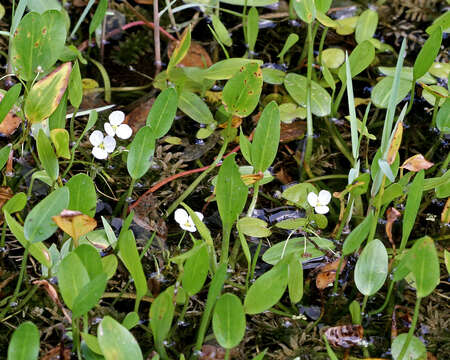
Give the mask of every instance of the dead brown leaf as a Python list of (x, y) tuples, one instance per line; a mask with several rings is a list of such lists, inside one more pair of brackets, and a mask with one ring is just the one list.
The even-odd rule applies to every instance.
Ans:
[(167, 239), (168, 231), (167, 226), (163, 218), (157, 213), (156, 209), (160, 206), (156, 196), (151, 193), (147, 193), (142, 197), (137, 205), (134, 209), (135, 214), (134, 219), (137, 225), (138, 225), (150, 232), (156, 232), (157, 235), (164, 243)]
[(286, 143), (295, 140), (297, 140), (302, 137), (305, 133), (306, 129), (306, 125), (305, 121), (295, 121), (289, 124), (281, 123), (280, 138), (280, 142), (282, 143)]
[[(336, 259), (336, 260), (321, 267), (318, 274), (316, 278), (316, 287), (321, 290), (322, 290), (333, 284), (335, 280), (336, 276), (336, 272), (339, 264), (340, 259)], [(346, 266), (346, 261), (344, 258), (341, 265), (340, 274)]]
[(387, 213), (387, 221), (385, 226), (385, 230), (389, 240), (395, 252), (396, 247), (393, 239), (392, 232), (392, 228), (393, 224), (401, 215), (401, 213), (393, 207), (392, 207), (387, 210), (386, 215)]
[(135, 135), (142, 127), (146, 125), (147, 117), (154, 103), (155, 99), (153, 97), (139, 103), (126, 117), (125, 123), (129, 125), (132, 129)]
[(441, 214), (441, 222), (444, 224), (450, 223), (450, 196), (447, 200), (445, 205)]
[(200, 360), (221, 360), (225, 358), (225, 351), (223, 348), (216, 346), (206, 344), (202, 346), (201, 353), (199, 357)]
[[(191, 40), (191, 45), (186, 55), (183, 59), (177, 66), (180, 67), (195, 67), (206, 68), (212, 66), (212, 61), (208, 53), (204, 48), (204, 47), (197, 42)], [(172, 41), (168, 47), (168, 54), (170, 58), (178, 43), (178, 41)]]
[(403, 163), (401, 167), (410, 171), (417, 172), (423, 169), (428, 169), (435, 164), (431, 162), (430, 162), (425, 159), (423, 155), (419, 154), (418, 154), (409, 158)]
[[(20, 125), (22, 120), (19, 116), (17, 116), (15, 112), (13, 107), (8, 113), (4, 119), (0, 124), (0, 135), (9, 137), (10, 136), (14, 134), (14, 133)], [(3, 98), (5, 94), (1, 93), (0, 93), (0, 103)]]
[(332, 327), (326, 330), (325, 335), (328, 341), (332, 346), (336, 347), (349, 348), (360, 344), (363, 337), (363, 327), (360, 325), (345, 325), (341, 326)]
[(70, 360), (71, 358), (71, 350), (68, 348), (62, 348), (60, 344), (58, 346), (52, 349), (42, 356), (40, 360)]

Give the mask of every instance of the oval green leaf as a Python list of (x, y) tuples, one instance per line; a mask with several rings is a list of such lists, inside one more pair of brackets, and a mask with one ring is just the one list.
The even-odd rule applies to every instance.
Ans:
[(38, 359), (39, 351), (40, 340), (40, 336), (38, 328), (31, 321), (26, 321), (19, 326), (14, 332), (8, 347), (8, 353), (7, 360), (31, 360)]
[(164, 90), (159, 94), (151, 108), (151, 109), (147, 117), (146, 125), (150, 127), (155, 137), (156, 138), (160, 138), (167, 134), (172, 125), (173, 121), (175, 117), (178, 104), (178, 99), (177, 94), (174, 88), (169, 88)]
[(141, 178), (147, 172), (150, 167), (153, 160), (153, 156), (155, 148), (155, 138), (152, 130), (149, 126), (145, 126), (139, 130), (132, 142), (130, 148), (127, 159), (127, 168), (130, 175), (134, 180)]
[(244, 337), (246, 325), (246, 321), (243, 307), (239, 298), (235, 295), (227, 292), (218, 299), (214, 309), (212, 324), (214, 333), (219, 344), (226, 349), (230, 349), (238, 345)]

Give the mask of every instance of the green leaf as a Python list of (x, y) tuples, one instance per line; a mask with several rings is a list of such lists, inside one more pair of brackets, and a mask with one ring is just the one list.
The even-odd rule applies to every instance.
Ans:
[(323, 49), (321, 56), (321, 60), (323, 65), (324, 65), (329, 69), (336, 69), (338, 68), (344, 63), (345, 59), (345, 55), (344, 51), (340, 48), (328, 48), (324, 50)]
[(49, 117), (56, 110), (67, 87), (71, 71), (71, 62), (62, 65), (44, 78), (33, 85), (26, 99), (24, 108), (26, 117), (33, 123), (41, 122)]
[[(401, 68), (400, 75), (400, 79), (405, 80), (412, 82), (414, 78), (413, 73), (413, 69), (414, 68), (405, 66)], [(417, 79), (415, 80), (421, 82), (425, 84), (434, 84), (436, 83), (436, 79), (427, 72), (426, 73)], [(377, 68), (381, 73), (389, 77), (394, 77), (395, 73), (396, 67), (389, 67), (381, 66)]]
[(174, 88), (169, 88), (162, 91), (157, 97), (147, 117), (146, 125), (150, 127), (155, 137), (156, 138), (160, 138), (167, 134), (171, 127), (176, 114), (178, 103), (178, 99), (177, 94)]
[(25, 236), (23, 227), (4, 209), (3, 210), (6, 222), (9, 228), (15, 237), (23, 247), (28, 249), (31, 255), (42, 264), (48, 268), (50, 268), (52, 265), (51, 257), (49, 251), (46, 246), (42, 243), (30, 243)]
[(439, 27), (437, 27), (430, 36), (420, 50), (419, 54), (417, 56), (414, 64), (413, 73), (414, 79), (418, 79), (424, 75), (429, 70), (438, 54), (440, 49), (442, 38), (442, 29)]
[[(286, 261), (281, 261), (270, 270), (265, 273), (256, 280), (249, 289), (246, 295), (244, 303), (245, 312), (248, 314), (257, 314), (267, 310), (276, 304), (281, 298), (286, 289), (288, 281), (288, 265)], [(270, 291), (266, 290), (270, 289)]]
[(378, 14), (375, 10), (367, 9), (359, 16), (356, 27), (355, 32), (355, 37), (358, 44), (366, 40), (370, 40), (375, 33), (378, 23)]
[(295, 230), (304, 227), (308, 222), (309, 221), (305, 218), (297, 218), (293, 219), (289, 219), (283, 220), (274, 225), (278, 228), (289, 230)]
[(248, 47), (250, 52), (254, 52), (254, 50), (259, 30), (259, 17), (258, 10), (254, 7), (252, 7), (249, 11), (247, 17), (247, 35)]
[(314, 0), (297, 0), (293, 2), (293, 6), (295, 11), (301, 20), (308, 24), (312, 23), (315, 19), (316, 15), (316, 8), (314, 2)]
[(401, 249), (403, 250), (406, 246), (406, 244), (416, 220), (422, 197), (423, 189), (424, 177), (425, 175), (423, 169), (416, 174), (414, 179), (408, 190), (408, 194), (406, 202), (405, 210), (403, 219), (402, 232)]
[(245, 6), (245, 5), (250, 6), (261, 6), (261, 7), (273, 4), (277, 1), (275, 0), (222, 0), (223, 3), (228, 3), (226, 4)]
[(213, 308), (218, 298), (219, 297), (227, 276), (227, 263), (222, 263), (217, 269), (211, 281), (208, 293), (207, 298), (206, 304), (203, 312), (199, 329), (197, 335), (195, 349), (198, 350), (202, 347), (203, 341), (210, 319)]
[(26, 321), (21, 324), (14, 332), (11, 338), (8, 348), (8, 353), (7, 360), (31, 360), (38, 359), (39, 351), (40, 340), (40, 336), (38, 328), (30, 321)]
[(263, 85), (262, 73), (258, 64), (254, 63), (250, 63), (243, 66), (226, 84), (223, 90), (223, 95), (222, 97), (226, 110), (232, 114), (241, 117), (245, 117), (251, 114), (258, 104)]
[(286, 75), (284, 71), (277, 69), (266, 67), (262, 69), (263, 81), (266, 83), (274, 85), (279, 85), (283, 84), (284, 79)]
[(195, 253), (186, 260), (182, 277), (182, 285), (184, 289), (188, 294), (190, 296), (197, 294), (202, 288), (206, 280), (208, 274), (209, 266), (209, 257), (205, 242), (203, 243)]
[(212, 322), (214, 334), (219, 344), (226, 349), (230, 349), (238, 345), (244, 337), (246, 326), (246, 321), (243, 307), (239, 298), (236, 295), (229, 293), (224, 294), (218, 299), (214, 309), (213, 318)]
[(256, 237), (258, 238), (267, 237), (271, 235), (271, 231), (267, 228), (268, 224), (265, 221), (258, 218), (250, 217), (246, 217), (239, 219), (238, 224), (239, 230), (244, 234), (248, 236)]
[(151, 128), (147, 126), (143, 126), (138, 132), (135, 136), (131, 144), (127, 159), (127, 168), (130, 175), (134, 180), (141, 178), (147, 172), (150, 167), (153, 160), (153, 156), (155, 148), (155, 137)]
[(65, 127), (66, 122), (67, 106), (68, 96), (68, 92), (66, 91), (60, 101), (55, 111), (50, 115), (48, 123), (49, 124), (49, 128), (50, 130), (59, 129), (64, 129)]
[(298, 41), (299, 40), (299, 36), (297, 34), (293, 33), (291, 33), (287, 38), (281, 51), (277, 57), (279, 57), (282, 63), (283, 61), (284, 63), (284, 58), (285, 54), (289, 51), (291, 47), (295, 45)]
[(209, 108), (201, 98), (192, 92), (184, 90), (180, 94), (178, 100), (178, 105), (179, 109), (192, 119), (197, 122), (201, 124), (209, 124), (214, 122), (213, 116)]
[(37, 147), (39, 159), (43, 167), (52, 180), (55, 181), (58, 179), (59, 173), (59, 163), (49, 139), (42, 129), (40, 129), (37, 138)]
[(133, 278), (136, 289), (136, 294), (137, 298), (141, 299), (146, 294), (148, 289), (147, 284), (146, 278), (144, 273), (141, 261), (137, 250), (136, 243), (133, 233), (130, 229), (125, 232), (120, 234), (118, 242), (119, 244), (119, 251), (118, 255), (121, 260), (122, 261)]
[(142, 360), (143, 356), (140, 348), (136, 340), (128, 330), (118, 322), (109, 316), (105, 316), (99, 326), (97, 332), (98, 342), (105, 360), (127, 360), (131, 359), (136, 360)]
[(72, 317), (75, 318), (85, 314), (99, 303), (100, 299), (104, 292), (106, 288), (107, 282), (107, 276), (105, 273), (101, 273), (96, 276), (92, 278), (88, 283), (84, 285), (80, 292), (76, 297), (73, 304), (72, 311)]
[(349, 307), (349, 311), (351, 315), (352, 319), (352, 323), (355, 324), (360, 325), (361, 323), (361, 308), (359, 302), (355, 300), (354, 300), (350, 303)]
[(86, 344), (88, 346), (90, 350), (97, 354), (102, 355), (102, 352), (99, 345), (97, 337), (88, 333), (84, 332), (81, 332), (82, 337)]
[(418, 240), (411, 249), (410, 260), (407, 264), (414, 276), (417, 295), (417, 297), (422, 298), (427, 296), (432, 293), (432, 292), (440, 282), (440, 275), (439, 260), (433, 239), (427, 236), (426, 236)]
[(427, 34), (432, 34), (437, 28), (441, 27), (443, 31), (448, 33), (450, 30), (450, 13), (447, 11), (440, 16), (434, 20), (432, 25), (429, 26), (426, 30)]
[(36, 76), (39, 65), (43, 72), (47, 72), (56, 62), (62, 52), (63, 52), (67, 34), (64, 15), (60, 11), (50, 10), (41, 15), (35, 12), (31, 12), (24, 16), (17, 28), (12, 43), (12, 63), (16, 73), (24, 80), (27, 81), (33, 80)]
[(11, 109), (16, 102), (20, 95), (22, 89), (22, 85), (19, 83), (9, 89), (6, 94), (3, 95), (3, 97), (0, 102), (0, 123), (2, 123), (4, 119)]
[(305, 209), (309, 207), (307, 200), (307, 195), (311, 192), (318, 192), (313, 185), (309, 183), (299, 183), (301, 184), (296, 184), (290, 187), (283, 191), (282, 196), (285, 199), (294, 203), (297, 207), (301, 207)]
[(332, 1), (333, 0), (315, 0), (315, 5), (317, 10), (325, 14), (326, 13), (327, 13), (331, 5)]
[(168, 72), (170, 73), (172, 69), (173, 68), (181, 62), (188, 52), (191, 45), (191, 26), (188, 26), (183, 34), (182, 38), (181, 38), (173, 52), (168, 65)]
[(342, 251), (344, 256), (346, 256), (352, 253), (358, 249), (367, 237), (369, 233), (371, 224), (373, 220), (373, 214), (369, 212), (369, 215), (354, 229), (352, 231), (346, 238), (344, 242)]
[(25, 236), (30, 242), (35, 243), (48, 239), (58, 228), (55, 222), (53, 222), (52, 217), (60, 214), (63, 209), (66, 209), (69, 203), (69, 189), (65, 187), (56, 190), (38, 203), (28, 214), (25, 220), (24, 229)]
[[(424, 344), (417, 337), (413, 336), (403, 357), (403, 359), (414, 360), (427, 360), (426, 348)], [(391, 352), (392, 352), (392, 356), (394, 360), (398, 359), (399, 356), (408, 335), (407, 332), (396, 337), (392, 343)]]
[[(375, 105), (380, 108), (387, 108), (392, 95), (393, 95), (393, 87), (394, 77), (385, 77), (373, 87), (371, 95), (371, 99), (374, 104)], [(405, 98), (408, 94), (411, 88), (411, 82), (409, 81), (400, 79), (399, 86), (396, 99), (394, 104), (397, 104)]]
[(68, 87), (68, 93), (69, 99), (71, 103), (74, 108), (79, 108), (82, 101), (83, 93), (83, 88), (81, 75), (80, 71), (79, 62), (75, 60), (75, 65), (73, 66), (72, 71), (70, 75)]
[(97, 194), (94, 183), (91, 177), (85, 174), (80, 173), (70, 178), (66, 185), (70, 191), (70, 199), (68, 207), (69, 210), (74, 210), (79, 211), (83, 213), (92, 217), (95, 215), (96, 211), (97, 198)]
[(206, 70), (204, 74), (205, 79), (216, 80), (226, 80), (232, 78), (241, 68), (247, 64), (251, 63), (255, 63), (262, 66), (263, 61), (254, 59), (234, 58), (229, 59), (219, 61)]
[(167, 337), (169, 333), (173, 319), (175, 309), (173, 300), (174, 294), (174, 290), (173, 285), (163, 292), (159, 294), (151, 306), (150, 311), (150, 324), (154, 339), (156, 343), (162, 343)]
[(103, 269), (103, 271), (107, 276), (108, 279), (111, 279), (115, 274), (117, 269), (118, 263), (117, 257), (113, 254), (112, 254), (101, 258), (102, 265)]
[(12, 146), (12, 144), (9, 144), (5, 146), (0, 150), (0, 170), (2, 170), (6, 163), (7, 163)]
[(37, 13), (42, 13), (48, 10), (61, 10), (61, 5), (58, 0), (34, 0), (32, 1), (28, 1), (27, 5), (30, 11), (39, 12)]
[[(239, 138), (240, 149), (242, 154), (247, 162), (252, 165), (251, 154), (251, 144), (248, 138), (246, 137), (241, 128)], [(9, 155), (9, 150), (8, 153)], [(6, 164), (6, 159), (5, 162)]]
[(3, 205), (2, 210), (7, 212), (11, 214), (13, 213), (22, 211), (26, 205), (27, 201), (27, 196), (24, 192), (20, 192), (15, 194), (12, 198), (7, 201), (5, 205)]
[(195, 226), (205, 242), (209, 245), (209, 246), (214, 247), (213, 240), (210, 233), (209, 229), (206, 226), (198, 217), (192, 209), (187, 205), (183, 203), (180, 204), (186, 209), (186, 210), (193, 221)]
[[(329, 93), (315, 81), (311, 81), (311, 110), (313, 114), (320, 117), (329, 115), (331, 111), (331, 97)], [(299, 105), (306, 106), (306, 100), (307, 96), (306, 85), (307, 80), (305, 76), (293, 73), (290, 73), (285, 76), (284, 85), (289, 94)]]
[(383, 285), (386, 279), (388, 272), (388, 257), (386, 249), (382, 242), (376, 239), (368, 243), (362, 252), (356, 264), (354, 276), (356, 286), (363, 295), (370, 296), (376, 293)]
[[(308, 241), (305, 237), (299, 237), (297, 238), (292, 238), (288, 240), (277, 243), (270, 248), (264, 253), (262, 258), (264, 262), (274, 265), (289, 255), (293, 253), (297, 254), (299, 259), (304, 262), (323, 256), (325, 252), (335, 249), (335, 247), (332, 241), (318, 237), (310, 237)], [(323, 249), (321, 251), (317, 248)]]
[[(367, 68), (372, 62), (375, 57), (375, 50), (373, 46), (370, 41), (364, 41), (357, 45), (350, 55), (349, 58), (351, 73), (352, 78), (353, 78)], [(345, 63), (339, 69), (338, 75), (342, 82), (346, 84), (346, 74)]]
[(236, 154), (233, 154), (225, 159), (219, 171), (218, 179), (216, 189), (216, 196), (219, 212), (224, 228), (230, 231), (232, 226), (244, 208), (247, 199), (248, 189), (241, 179), (239, 171), (234, 159)]
[(211, 18), (214, 30), (216, 33), (220, 41), (221, 42), (228, 47), (232, 45), (232, 40), (230, 35), (227, 29), (224, 25), (220, 20), (220, 19), (217, 15), (213, 14)]
[(89, 26), (89, 38), (101, 24), (105, 16), (108, 4), (108, 0), (100, 0), (93, 17)]
[(129, 330), (137, 325), (139, 322), (140, 321), (139, 316), (137, 312), (131, 312), (129, 313), (128, 313), (122, 323), (122, 325), (126, 327)]
[(289, 296), (292, 304), (296, 304), (302, 299), (303, 295), (303, 269), (302, 264), (299, 258), (295, 254), (291, 254), (288, 258), (288, 286)]
[(276, 156), (280, 139), (280, 117), (277, 103), (272, 100), (264, 109), (256, 127), (251, 149), (251, 154), (252, 164), (256, 173), (266, 171), (274, 160)]
[(55, 147), (57, 157), (61, 157), (66, 159), (70, 159), (71, 157), (69, 146), (69, 134), (67, 130), (65, 129), (59, 128), (61, 129), (55, 129), (51, 130), (50, 135), (50, 137)]

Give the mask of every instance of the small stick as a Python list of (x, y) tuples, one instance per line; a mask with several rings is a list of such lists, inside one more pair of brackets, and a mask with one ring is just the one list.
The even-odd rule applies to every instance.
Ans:
[(161, 56), (160, 35), (159, 13), (158, 4), (158, 0), (153, 0), (153, 4), (154, 18), (153, 17), (154, 25), (154, 34), (155, 56), (155, 78), (160, 72), (162, 67)]

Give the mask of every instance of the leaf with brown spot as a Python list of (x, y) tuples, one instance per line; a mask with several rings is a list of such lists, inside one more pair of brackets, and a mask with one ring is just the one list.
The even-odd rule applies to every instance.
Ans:
[(450, 196), (447, 200), (443, 210), (441, 214), (441, 222), (444, 224), (446, 224), (450, 223)]
[(401, 167), (410, 171), (417, 172), (423, 169), (425, 170), (428, 169), (434, 165), (434, 163), (427, 161), (422, 154), (418, 154), (409, 158), (403, 163)]
[(38, 123), (49, 117), (57, 108), (63, 95), (67, 88), (72, 67), (72, 63), (68, 62), (60, 66), (44, 78), (36, 83), (31, 89), (25, 103), (25, 114), (28, 120), (32, 123)]

